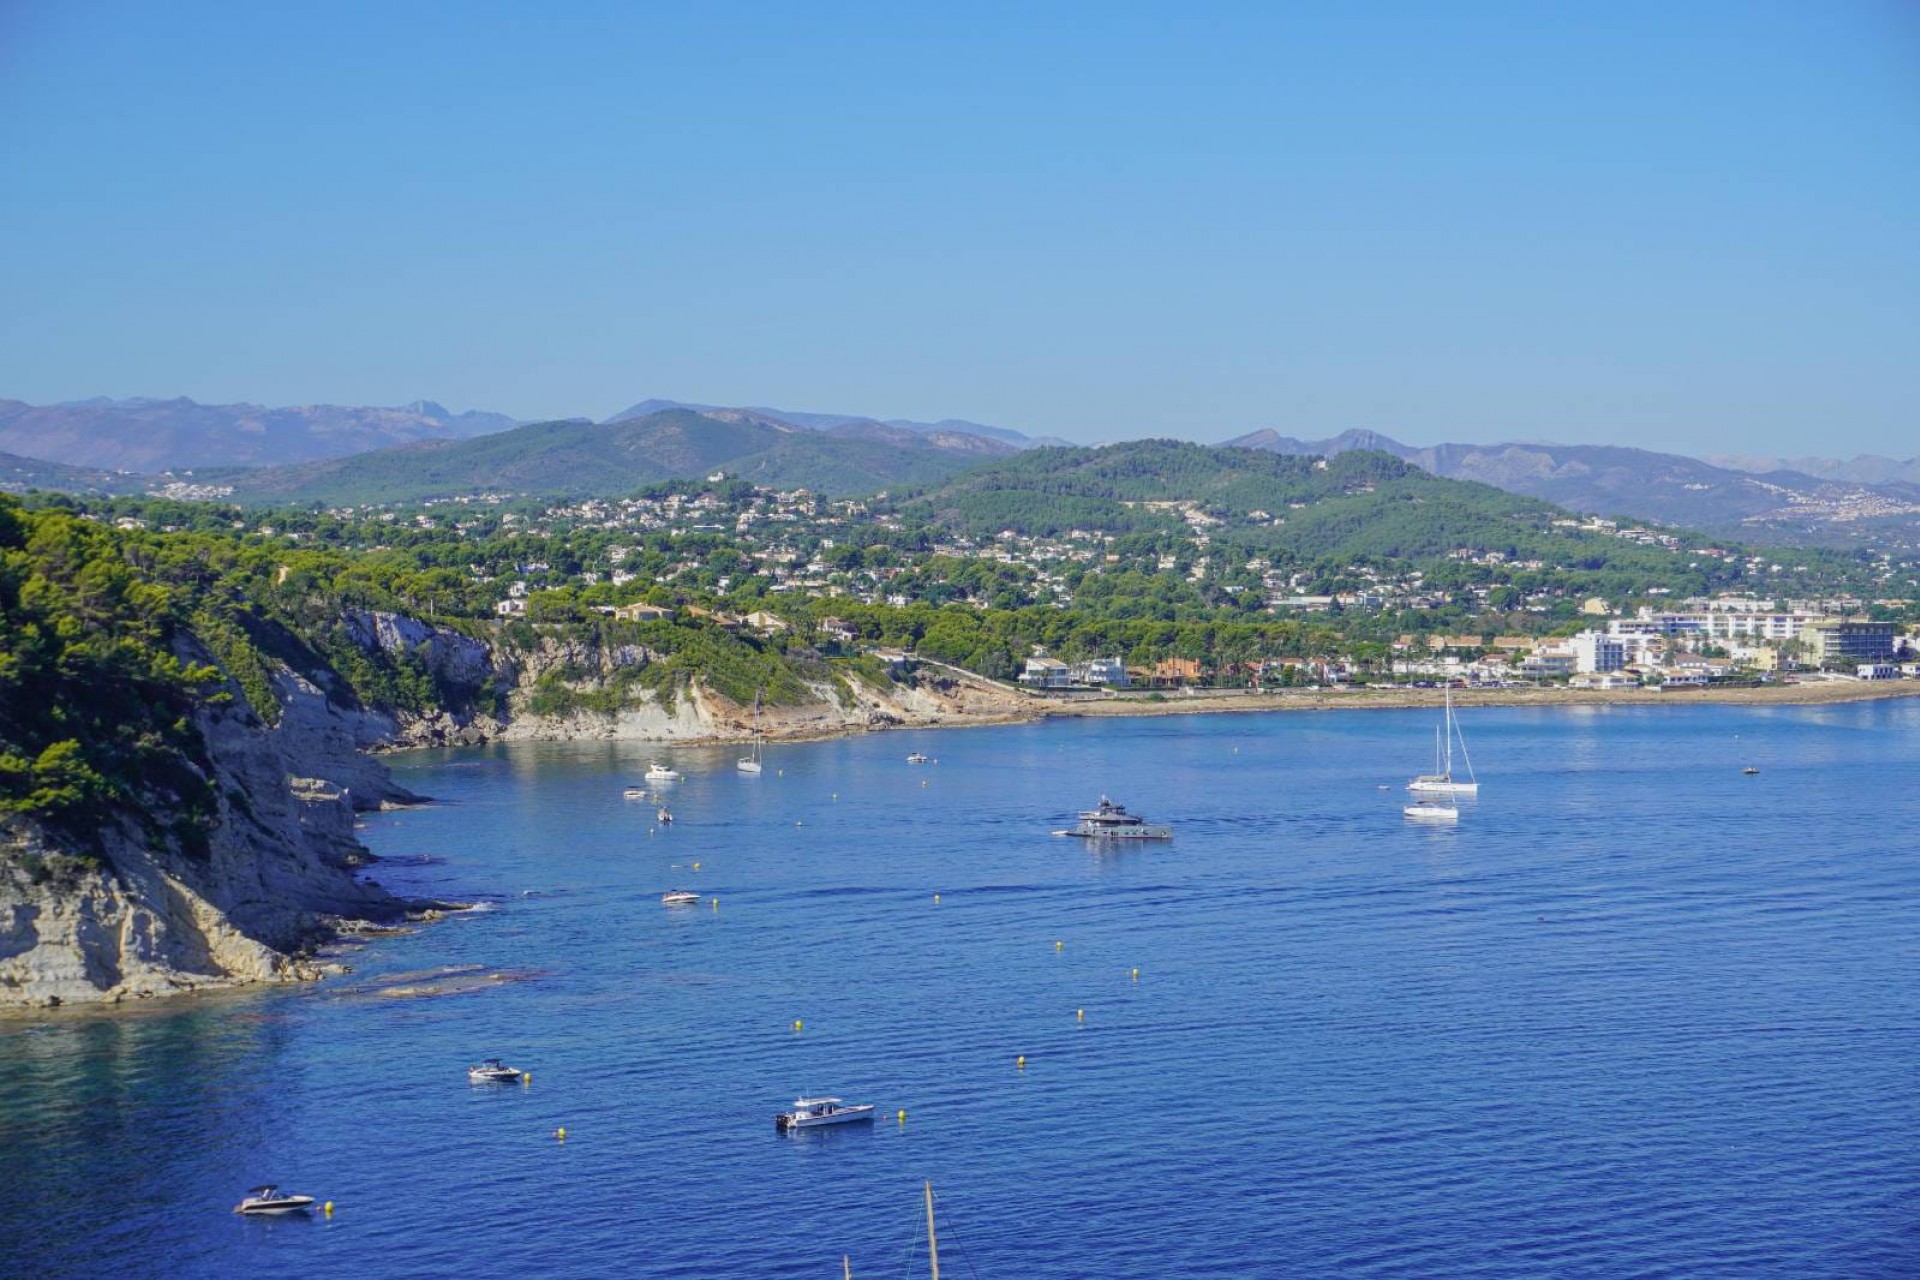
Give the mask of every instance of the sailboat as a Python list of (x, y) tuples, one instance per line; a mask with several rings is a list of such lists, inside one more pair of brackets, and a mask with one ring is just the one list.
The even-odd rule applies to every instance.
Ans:
[[(1451, 702), (1451, 685), (1445, 690), (1445, 706), (1443, 727), (1436, 730), (1436, 759), (1434, 773), (1416, 776), (1408, 785), (1408, 790), (1417, 793), (1448, 795), (1477, 794), (1478, 788), (1462, 732), (1454, 715)], [(1458, 739), (1461, 757), (1468, 775), (1466, 780), (1456, 780), (1453, 771), (1453, 745)]]
[[(930, 1180), (924, 1183), (924, 1190), (930, 1270), (932, 1280), (940, 1280), (938, 1245), (935, 1223), (932, 1186)], [(853, 1280), (849, 1255), (843, 1255), (843, 1275), (846, 1280)]]
[(737, 768), (741, 773), (758, 774), (762, 772), (761, 748), (761, 737), (759, 722), (761, 695), (757, 690), (753, 713), (754, 717), (752, 741), (749, 756), (738, 759)]

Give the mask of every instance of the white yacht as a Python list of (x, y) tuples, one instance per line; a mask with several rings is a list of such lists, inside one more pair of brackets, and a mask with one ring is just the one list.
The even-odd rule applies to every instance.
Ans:
[(699, 894), (693, 891), (677, 890), (663, 893), (661, 900), (664, 905), (690, 905), (697, 904), (699, 900)]
[(302, 1195), (282, 1194), (275, 1184), (265, 1184), (251, 1189), (234, 1209), (235, 1213), (253, 1215), (272, 1215), (305, 1212), (314, 1204), (314, 1197)]
[(503, 1083), (520, 1081), (523, 1074), (519, 1069), (504, 1065), (499, 1058), (489, 1058), (481, 1063), (468, 1068), (468, 1080), (473, 1083)]
[(912, 765), (919, 765), (928, 763), (928, 757), (922, 753), (916, 751), (909, 754), (906, 758), (906, 762)]
[[(1408, 790), (1417, 793), (1447, 795), (1465, 794), (1476, 795), (1478, 788), (1464, 739), (1451, 706), (1451, 686), (1446, 689), (1443, 726), (1437, 730), (1435, 771), (1431, 774), (1419, 775), (1408, 784)], [(1466, 768), (1467, 778), (1461, 781), (1454, 776), (1453, 749), (1456, 738), (1459, 742), (1461, 759)]]
[(1096, 809), (1079, 813), (1080, 821), (1075, 827), (1055, 832), (1059, 835), (1102, 840), (1164, 840), (1173, 837), (1170, 826), (1149, 823), (1142, 817), (1128, 812), (1125, 807), (1114, 803), (1103, 795)]
[(645, 779), (650, 782), (656, 783), (681, 781), (683, 777), (681, 773), (659, 762), (652, 762), (646, 772)]
[(798, 1129), (871, 1121), (875, 1107), (871, 1104), (846, 1104), (834, 1097), (796, 1098), (791, 1112), (778, 1113), (775, 1118), (776, 1129), (785, 1132)]

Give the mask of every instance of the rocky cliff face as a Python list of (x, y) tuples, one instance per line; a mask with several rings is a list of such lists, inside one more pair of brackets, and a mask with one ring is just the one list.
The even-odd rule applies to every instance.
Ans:
[(362, 748), (392, 733), (391, 721), (331, 705), (314, 686), (290, 674), (280, 678), (281, 721), (269, 728), (241, 700), (203, 706), (196, 714), (217, 799), (217, 813), (203, 842), (180, 836), (166, 814), (104, 813), (94, 838), (85, 842), (19, 818), (0, 826), (0, 1006), (109, 1002), (240, 983), (292, 980), (314, 975), (302, 953), (344, 921), (396, 921), (413, 906), (354, 876), (369, 855), (353, 836), (353, 811), (411, 799)]

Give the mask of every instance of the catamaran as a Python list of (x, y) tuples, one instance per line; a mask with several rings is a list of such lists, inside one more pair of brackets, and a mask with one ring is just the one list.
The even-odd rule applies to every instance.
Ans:
[[(1450, 685), (1446, 690), (1443, 726), (1436, 730), (1436, 751), (1435, 772), (1415, 777), (1408, 785), (1408, 790), (1417, 793), (1449, 795), (1477, 793), (1478, 788), (1462, 732), (1452, 710)], [(1466, 780), (1456, 780), (1453, 771), (1453, 745), (1457, 738), (1468, 776)]]

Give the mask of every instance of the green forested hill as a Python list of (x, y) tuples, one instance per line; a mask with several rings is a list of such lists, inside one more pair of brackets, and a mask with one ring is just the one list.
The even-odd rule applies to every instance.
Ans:
[(1213, 448), (1170, 440), (1148, 440), (1089, 449), (1039, 448), (977, 469), (905, 500), (907, 508), (979, 535), (1007, 529), (1046, 537), (1076, 528), (1124, 534), (1180, 520), (1179, 515), (1147, 503), (1192, 503), (1205, 515), (1274, 532), (1273, 540), (1307, 555), (1342, 553), (1410, 557), (1439, 553), (1464, 544), (1503, 545), (1518, 528), (1534, 529), (1563, 514), (1547, 504), (1475, 484), (1440, 479), (1382, 453), (1346, 453), (1330, 460), (1238, 448)]
[[(460, 442), (431, 442), (294, 467), (269, 468), (222, 477), (240, 501), (345, 504), (402, 502), (488, 491), (555, 497), (616, 497), (658, 480), (699, 477), (718, 469), (776, 487), (806, 487), (833, 494), (861, 494), (892, 485), (934, 483), (978, 462), (982, 453), (902, 431), (878, 437), (800, 429), (745, 415), (716, 416), (671, 408), (639, 419), (607, 424), (574, 421), (537, 424)], [(992, 453), (1010, 451), (1011, 446), (991, 446)]]

